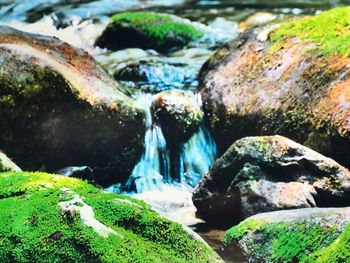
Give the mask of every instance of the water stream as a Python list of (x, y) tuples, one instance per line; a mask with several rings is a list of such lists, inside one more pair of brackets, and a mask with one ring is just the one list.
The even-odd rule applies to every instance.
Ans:
[[(191, 194), (197, 184), (203, 175), (207, 172), (217, 156), (217, 150), (215, 142), (204, 124), (193, 135), (188, 142), (179, 145), (180, 151), (176, 152), (177, 156), (172, 155), (171, 151), (168, 147), (161, 128), (153, 120), (151, 113), (151, 106), (154, 95), (142, 93), (138, 95), (137, 102), (145, 109), (146, 117), (145, 152), (133, 171), (127, 182), (122, 185), (118, 184), (108, 188), (107, 191), (116, 192), (120, 192), (143, 200), (151, 204), (153, 208), (157, 210), (165, 216), (176, 221), (187, 224), (194, 224), (202, 221), (195, 217), (195, 209), (192, 203)], [(178, 159), (178, 162), (173, 162), (174, 159)], [(174, 170), (179, 171), (174, 175)], [(171, 166), (176, 164), (176, 168)]]
[[(27, 0), (0, 0), (0, 23), (26, 31), (54, 36), (75, 46), (82, 48), (91, 54), (112, 76), (118, 70), (137, 64), (153, 65), (143, 72), (146, 80), (136, 81), (127, 78), (122, 80), (127, 86), (136, 88), (135, 97), (140, 105), (146, 111), (146, 132), (144, 140), (145, 152), (134, 168), (128, 181), (122, 185), (116, 185), (109, 187), (107, 191), (122, 193), (143, 200), (164, 216), (176, 221), (189, 225), (193, 225), (202, 221), (195, 217), (195, 209), (191, 199), (192, 191), (202, 177), (209, 169), (218, 156), (215, 142), (203, 123), (198, 130), (186, 143), (179, 145), (179, 151), (174, 155), (170, 151), (160, 127), (152, 121), (151, 106), (152, 100), (158, 92), (175, 88), (185, 90), (194, 96), (200, 105), (200, 98), (197, 94), (198, 82), (197, 75), (202, 65), (212, 53), (213, 44), (210, 39), (202, 45), (188, 48), (164, 56), (152, 50), (130, 49), (113, 52), (93, 46), (94, 41), (108, 23), (108, 18), (112, 13), (128, 10), (142, 9), (172, 13), (205, 24), (210, 31), (223, 42), (238, 35), (238, 23), (242, 20), (258, 11), (271, 12), (275, 14), (290, 15), (311, 14), (327, 8), (339, 5), (349, 4), (350, 0), (313, 0), (303, 1), (278, 0), (274, 1), (260, 0), (249, 0), (245, 1), (227, 0), (210, 1), (200, 0), (195, 1), (177, 0), (166, 1), (154, 0), (132, 0), (128, 1), (112, 0), (88, 0), (84, 1), (66, 0), (41, 0), (35, 1)], [(221, 253), (223, 230), (197, 229), (216, 250)], [(233, 259), (224, 259), (228, 262)]]

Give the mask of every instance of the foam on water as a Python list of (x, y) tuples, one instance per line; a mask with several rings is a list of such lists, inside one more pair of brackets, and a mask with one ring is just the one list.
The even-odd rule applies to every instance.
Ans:
[[(193, 135), (187, 143), (181, 145), (179, 154), (180, 163), (179, 161), (180, 178), (173, 178), (170, 173), (171, 170), (170, 153), (163, 135), (161, 128), (152, 122), (151, 110), (150, 110), (153, 98), (151, 94), (141, 94), (138, 98), (139, 105), (143, 105), (146, 112), (146, 122), (145, 151), (141, 159), (134, 169), (129, 179), (125, 185), (118, 185), (107, 188), (107, 191), (116, 192), (122, 192), (133, 197), (143, 200), (148, 203), (156, 210), (165, 216), (171, 219), (184, 224), (194, 224), (201, 221), (195, 217), (195, 209), (191, 198), (194, 188), (198, 183), (201, 178), (209, 169), (216, 157), (217, 151), (216, 145), (207, 129), (203, 126)], [(198, 104), (201, 97), (197, 96)]]

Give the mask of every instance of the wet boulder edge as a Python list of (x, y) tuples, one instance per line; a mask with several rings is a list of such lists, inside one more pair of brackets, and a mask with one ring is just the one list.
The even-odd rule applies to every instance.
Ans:
[(0, 59), (1, 63), (0, 86), (0, 120), (1, 124), (0, 143), (3, 150), (16, 160), (19, 166), (26, 170), (37, 170), (54, 171), (69, 166), (88, 166), (93, 168), (97, 184), (106, 185), (126, 179), (135, 164), (142, 154), (144, 133), (144, 112), (138, 108), (135, 101), (129, 95), (129, 90), (112, 79), (89, 54), (55, 38), (26, 33), (8, 27), (0, 26)]

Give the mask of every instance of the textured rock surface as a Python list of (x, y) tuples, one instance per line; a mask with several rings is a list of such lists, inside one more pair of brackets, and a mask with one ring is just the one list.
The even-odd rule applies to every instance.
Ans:
[(111, 21), (107, 28), (97, 40), (96, 45), (101, 47), (105, 47), (113, 50), (117, 50), (126, 48), (137, 47), (144, 49), (154, 49), (158, 51), (165, 52), (174, 49), (181, 48), (190, 42), (200, 38), (204, 33), (199, 29), (192, 25), (190, 21), (172, 15), (149, 12), (128, 12), (117, 14), (111, 17)]
[(10, 159), (3, 153), (0, 150), (0, 172), (18, 172), (22, 170)]
[(208, 221), (217, 222), (221, 220), (231, 223), (246, 217), (262, 212), (297, 208), (337, 206), (350, 205), (350, 172), (333, 160), (325, 157), (310, 149), (281, 136), (267, 136), (265, 137), (247, 137), (235, 142), (223, 156), (218, 159), (207, 175), (204, 176), (193, 195), (193, 200), (199, 216)]
[(198, 129), (203, 117), (203, 114), (199, 105), (192, 94), (192, 96), (181, 90), (171, 90), (173, 91), (168, 91), (157, 94), (152, 105), (152, 111), (155, 122), (159, 124), (161, 127), (166, 140), (169, 145), (173, 144), (178, 145), (182, 142), (186, 142), (194, 133)]
[(225, 239), (225, 243), (227, 247), (234, 247), (238, 246), (248, 258), (249, 262), (311, 262), (347, 262), (349, 258), (348, 244), (350, 227), (349, 223), (350, 219), (350, 207), (344, 208), (309, 208), (293, 210), (288, 210), (259, 214), (251, 217), (226, 232)]
[(141, 201), (134, 200), (121, 195), (106, 193), (80, 180), (57, 175), (38, 173), (0, 173), (0, 256), (1, 262), (144, 262), (222, 262), (215, 252), (211, 249), (192, 232), (182, 226), (161, 217), (147, 205)]
[(54, 38), (21, 32), (8, 27), (0, 26), (0, 59), (1, 63), (0, 86), (0, 144), (5, 152), (15, 159), (22, 168), (28, 170), (43, 169), (49, 171), (54, 171), (63, 167), (87, 165), (94, 169), (99, 183), (104, 185), (125, 179), (142, 153), (144, 132), (144, 113), (135, 106), (135, 101), (128, 96), (128, 90), (111, 79), (87, 53)]
[(235, 140), (246, 136), (279, 134), (286, 136), (338, 161), (346, 166), (350, 165), (350, 129), (349, 120), (350, 112), (349, 95), (350, 71), (348, 66), (350, 62), (348, 41), (349, 33), (349, 18), (350, 11), (348, 7), (333, 10), (316, 17), (305, 18), (283, 24), (277, 30), (275, 26), (260, 29), (256, 29), (248, 31), (235, 41), (228, 44), (216, 53), (204, 66), (201, 73), (201, 91), (206, 120), (213, 132), (221, 149), (226, 150)]

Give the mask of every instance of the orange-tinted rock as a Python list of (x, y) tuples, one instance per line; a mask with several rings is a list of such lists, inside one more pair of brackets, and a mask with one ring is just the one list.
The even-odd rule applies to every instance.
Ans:
[(269, 40), (264, 38), (266, 31), (256, 29), (245, 33), (237, 40), (228, 44), (216, 53), (204, 66), (201, 72), (201, 92), (203, 100), (206, 120), (213, 132), (222, 150), (227, 149), (235, 140), (246, 136), (279, 134), (284, 135), (310, 147), (346, 165), (350, 165), (350, 125), (349, 104), (350, 58), (338, 56), (320, 56), (315, 50), (317, 44), (304, 42), (296, 38), (289, 39), (282, 45), (271, 49)]

